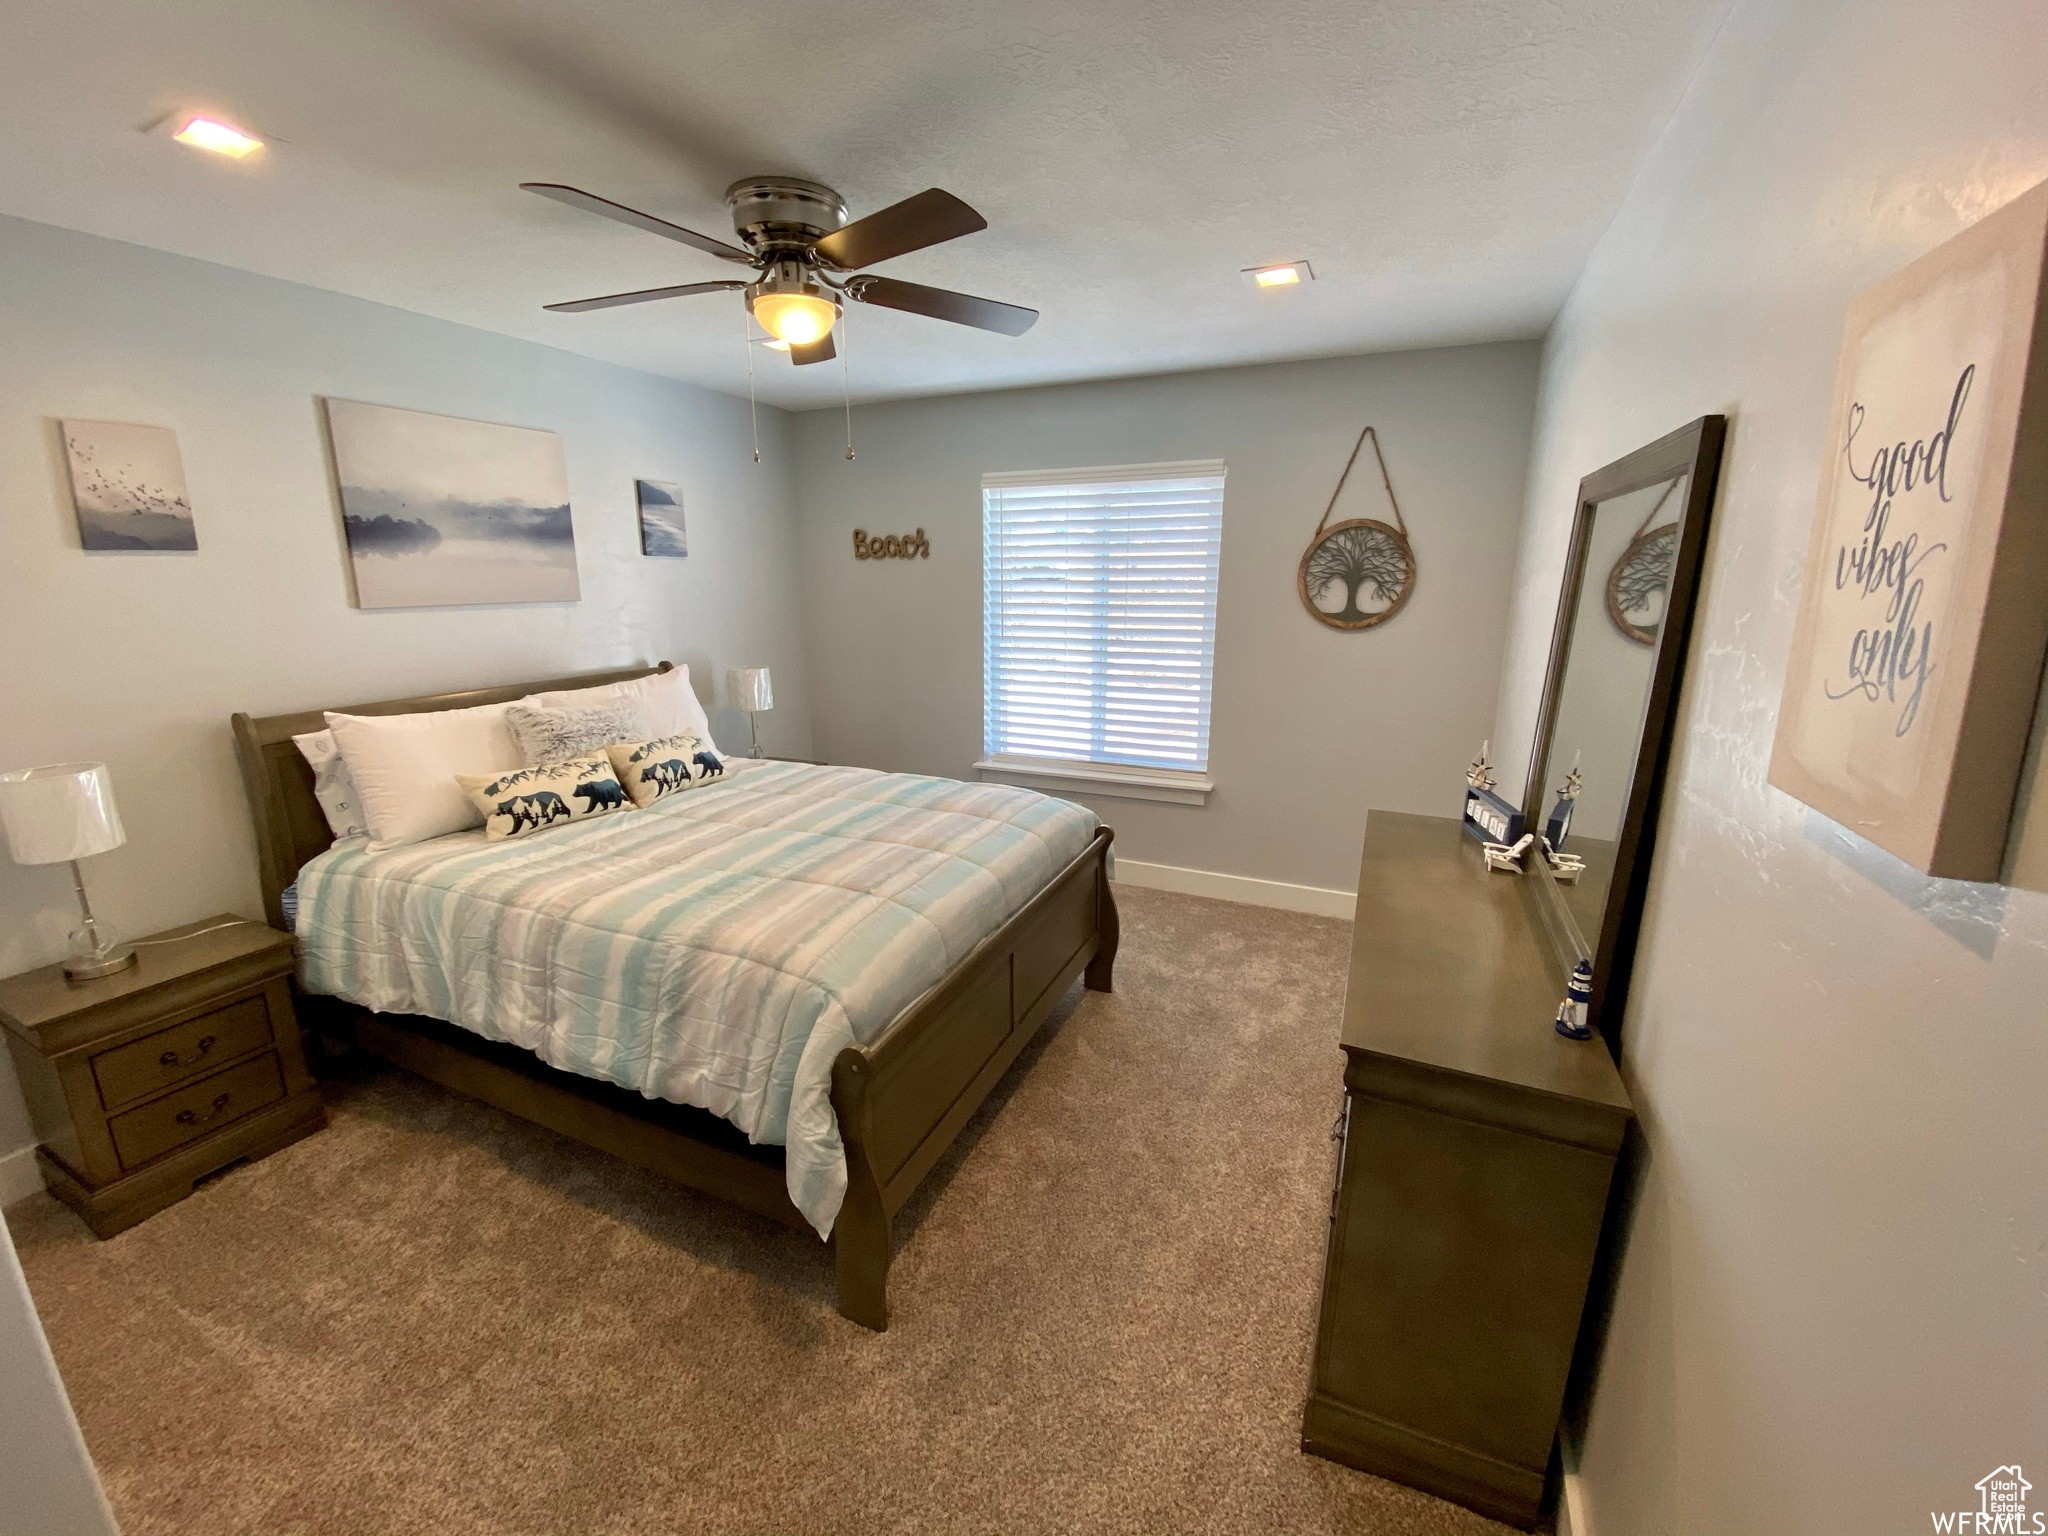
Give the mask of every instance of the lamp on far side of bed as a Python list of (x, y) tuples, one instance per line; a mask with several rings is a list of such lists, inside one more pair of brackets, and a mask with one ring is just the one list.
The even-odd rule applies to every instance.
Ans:
[(71, 952), (63, 967), (70, 980), (83, 980), (115, 973), (137, 963), (135, 947), (122, 944), (113, 927), (96, 918), (89, 904), (77, 860), (119, 847), (127, 841), (105, 763), (68, 763), (0, 773), (0, 819), (13, 860), (23, 865), (69, 862), (83, 922), (70, 936)]
[(750, 756), (758, 760), (762, 755), (758, 739), (757, 714), (773, 709), (772, 685), (769, 667), (747, 667), (730, 669), (728, 673), (728, 690), (731, 707), (748, 712), (752, 739)]

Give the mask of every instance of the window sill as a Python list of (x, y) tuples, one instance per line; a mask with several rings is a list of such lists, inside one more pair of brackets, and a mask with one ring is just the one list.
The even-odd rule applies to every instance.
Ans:
[(1214, 786), (1207, 774), (1062, 760), (996, 757), (979, 760), (974, 765), (983, 780), (1013, 784), (1050, 793), (1068, 792), (1204, 806)]

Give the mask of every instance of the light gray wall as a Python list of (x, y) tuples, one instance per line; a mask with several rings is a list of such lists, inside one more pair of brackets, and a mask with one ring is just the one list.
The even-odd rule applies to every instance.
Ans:
[(1921, 877), (1764, 782), (1819, 475), (1844, 308), (1849, 298), (2048, 174), (2048, 33), (2035, 0), (1741, 2), (1575, 291), (1546, 346), (1517, 613), (1504, 684), (1501, 737), (1526, 746), (1577, 478), (1706, 411), (1733, 419), (1627, 1028), (1624, 1064), (1651, 1153), (1583, 1446), (1588, 1535), (1926, 1530), (1930, 1510), (1978, 1507), (1973, 1483), (2003, 1462), (2031, 1466), (2048, 1444), (2048, 1136), (2048, 898)]
[[(723, 739), (745, 741), (745, 718), (721, 711), (728, 665), (772, 664), (778, 707), (761, 721), (770, 748), (799, 753), (810, 743), (787, 416), (762, 410), (763, 466), (753, 465), (745, 401), (402, 311), (47, 226), (0, 218), (0, 656), (5, 656), (0, 766), (96, 758), (109, 762), (130, 842), (84, 866), (97, 908), (132, 935), (221, 911), (260, 914), (251, 827), (226, 725), (231, 711), (273, 712), (552, 675), (664, 657), (687, 661)], [(555, 429), (564, 437), (583, 595), (577, 604), (371, 612), (351, 608), (340, 523), (321, 435), (319, 394)], [(176, 428), (198, 528), (197, 554), (93, 554), (79, 549), (55, 421), (64, 416), (137, 421)], [(0, 857), (0, 975), (56, 957), (76, 909), (63, 867), (19, 867)], [(634, 477), (677, 481), (684, 489), (691, 553), (685, 560), (643, 558), (638, 548)], [(0, 1154), (30, 1139), (9, 1073), (0, 1073)]]
[[(982, 746), (981, 476), (983, 472), (1221, 458), (1228, 462), (1212, 707), (1212, 799), (1202, 808), (1084, 796), (1116, 829), (1121, 858), (1343, 890), (1352, 889), (1366, 808), (1456, 813), (1465, 767), (1491, 727), (1526, 465), (1537, 351), (1532, 344), (1499, 344), (933, 399), (854, 409), (857, 460), (847, 464), (839, 412), (805, 412), (795, 422), (816, 739), (833, 761), (969, 778)], [(1312, 621), (1296, 597), (1296, 567), (1364, 423), (1376, 423), (1417, 552), (1419, 583), (1405, 611), (1376, 630), (1342, 634)], [(856, 562), (851, 531), (906, 532), (922, 526), (930, 539), (930, 560)], [(1391, 517), (1368, 446), (1333, 517)]]

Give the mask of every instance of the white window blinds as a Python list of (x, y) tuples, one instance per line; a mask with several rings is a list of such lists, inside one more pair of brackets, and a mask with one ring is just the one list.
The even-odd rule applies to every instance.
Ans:
[(984, 476), (984, 744), (987, 755), (1129, 765), (1200, 772), (1207, 768), (1213, 652), (1225, 467), (1222, 460)]

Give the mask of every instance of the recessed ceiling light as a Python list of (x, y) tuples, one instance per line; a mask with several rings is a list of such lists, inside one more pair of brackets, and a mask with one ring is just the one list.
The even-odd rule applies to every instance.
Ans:
[(1248, 287), (1258, 291), (1295, 287), (1315, 279), (1309, 262), (1305, 260), (1256, 268), (1243, 269), (1242, 275)]
[(172, 139), (189, 146), (231, 158), (240, 159), (263, 147), (263, 141), (216, 119), (195, 114), (181, 121), (171, 134)]

